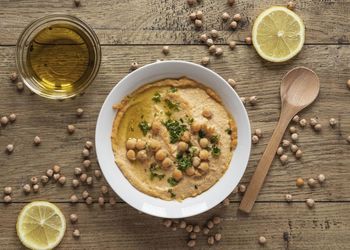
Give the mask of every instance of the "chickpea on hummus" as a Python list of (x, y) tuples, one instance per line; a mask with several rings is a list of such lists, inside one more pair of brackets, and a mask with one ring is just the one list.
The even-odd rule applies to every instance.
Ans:
[(209, 189), (222, 177), (228, 167), (237, 143), (237, 136), (235, 122), (223, 106), (220, 99), (214, 91), (193, 80), (184, 77), (177, 79), (166, 79), (151, 83), (143, 86), (125, 98), (119, 103), (113, 106), (117, 113), (113, 126), (111, 139), (116, 163), (125, 176), (133, 186), (143, 193), (166, 200), (182, 200), (189, 197), (194, 197)]

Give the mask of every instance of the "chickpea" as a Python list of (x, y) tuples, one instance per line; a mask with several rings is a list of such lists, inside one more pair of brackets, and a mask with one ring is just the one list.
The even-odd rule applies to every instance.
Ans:
[[(79, 238), (80, 236), (80, 231), (78, 229), (74, 229), (73, 233), (72, 234), (74, 238)], [(80, 5), (79, 3), (78, 7)], [(75, 1), (76, 3), (76, 0)]]
[(173, 161), (168, 157), (166, 157), (162, 162), (161, 166), (162, 166), (163, 169), (167, 169), (171, 167), (173, 165)]
[(138, 62), (132, 62), (130, 66), (130, 71), (133, 71), (139, 68), (139, 66)]
[(195, 27), (198, 29), (200, 29), (203, 25), (202, 21), (198, 19), (196, 19), (195, 22)]
[(201, 147), (202, 148), (207, 148), (209, 145), (209, 140), (206, 138), (201, 138), (199, 142), (199, 144)]
[(262, 130), (258, 128), (259, 129), (256, 129), (254, 133), (256, 133), (254, 134), (260, 138), (262, 137)]
[(214, 29), (210, 31), (210, 36), (214, 39), (216, 39), (217, 38), (219, 34), (217, 30)]
[(213, 218), (213, 222), (215, 225), (220, 224), (222, 219), (220, 217), (216, 216)]
[(193, 225), (187, 225), (185, 229), (187, 233), (188, 232), (189, 233), (193, 231)]
[(95, 170), (94, 173), (94, 177), (95, 175), (96, 179), (98, 179), (102, 177), (102, 174), (100, 170)]
[(195, 174), (195, 170), (194, 167), (190, 167), (186, 169), (185, 172), (188, 176), (191, 176)]
[(196, 156), (192, 158), (192, 166), (194, 167), (198, 167), (199, 166), (201, 161), (199, 157)]
[(206, 173), (209, 171), (209, 166), (208, 162), (204, 162), (200, 163), (200, 164), (198, 168), (201, 172)]
[(177, 169), (174, 169), (173, 174), (172, 172), (172, 176), (176, 181), (180, 181), (182, 179), (183, 175), (181, 171)]
[(296, 153), (298, 151), (299, 147), (297, 145), (293, 144), (292, 143), (290, 150), (291, 148), (291, 152)]
[(210, 58), (206, 56), (207, 57), (203, 57), (201, 60), (201, 64), (204, 66), (207, 66), (210, 62)]
[(210, 229), (206, 227), (203, 228), (203, 233), (204, 235), (208, 235), (210, 231)]
[(307, 120), (306, 119), (302, 119), (299, 121), (299, 125), (302, 127), (305, 127), (307, 124)]
[(203, 125), (198, 122), (194, 121), (193, 123), (192, 121), (191, 128), (192, 132), (194, 133), (198, 133), (202, 127), (202, 126)]
[(200, 41), (202, 42), (206, 42), (208, 38), (209, 37), (205, 34), (202, 34), (200, 37)]
[(170, 228), (172, 224), (172, 221), (169, 219), (164, 219), (162, 223), (165, 227)]
[(197, 238), (197, 234), (195, 232), (191, 232), (189, 235), (189, 238), (193, 240), (195, 240)]
[(12, 197), (10, 195), (6, 195), (3, 197), (4, 203), (11, 203), (12, 201)]
[(283, 140), (282, 142), (282, 146), (285, 147), (285, 148), (290, 146), (290, 141), (286, 140)]
[(138, 139), (136, 143), (136, 148), (137, 150), (141, 150), (145, 149), (146, 145), (146, 142), (144, 140), (140, 139)]
[(53, 168), (53, 172), (55, 173), (59, 173), (61, 169), (62, 168), (58, 165), (54, 165)]
[(169, 46), (163, 46), (163, 47), (162, 51), (164, 55), (168, 55), (170, 51)]
[(249, 101), (250, 105), (254, 106), (255, 105), (257, 104), (258, 98), (255, 96), (251, 96), (250, 98), (249, 96)]
[(197, 13), (193, 12), (191, 14), (190, 12), (189, 18), (193, 21), (195, 21), (197, 17), (196, 18), (196, 14)]
[(295, 115), (292, 120), (293, 122), (298, 123), (300, 121), (300, 117), (297, 115)]
[(70, 123), (67, 127), (67, 130), (69, 134), (73, 134), (75, 131), (75, 126), (71, 124)]
[(38, 146), (41, 142), (41, 140), (39, 136), (35, 136), (34, 141), (33, 139), (34, 144)]
[(227, 80), (227, 81), (232, 88), (235, 88), (237, 84), (235, 80), (230, 78)]
[(315, 201), (314, 200), (309, 198), (309, 199), (306, 200), (306, 203), (309, 208), (313, 208), (315, 204)]
[(90, 155), (90, 151), (88, 149), (84, 148), (82, 152), (82, 156), (85, 158), (88, 158)]
[(76, 223), (78, 220), (78, 216), (75, 214), (70, 214), (70, 218), (69, 216), (71, 223)]
[(209, 236), (207, 241), (208, 243), (208, 245), (213, 245), (215, 241), (214, 237), (213, 236)]
[(215, 53), (217, 49), (215, 45), (211, 45), (208, 49), (208, 50), (210, 54), (214, 54)]
[(247, 104), (246, 103), (246, 97), (240, 97), (240, 99), (243, 105)]
[(332, 127), (336, 126), (337, 122), (335, 118), (330, 118), (329, 123), (331, 127)]
[(26, 194), (30, 193), (31, 189), (30, 185), (29, 184), (25, 184), (22, 188), (24, 193)]
[(242, 18), (240, 14), (238, 13), (233, 16), (233, 20), (237, 22), (241, 21)]
[(53, 175), (53, 179), (56, 181), (58, 181), (59, 177), (60, 179), (60, 175), (61, 174), (57, 173)]
[(215, 226), (214, 225), (213, 221), (209, 220), (207, 223), (207, 228), (211, 229)]
[(209, 48), (211, 46), (214, 45), (214, 41), (210, 38), (206, 40), (206, 43)]
[(60, 176), (60, 179), (59, 177), (58, 182), (62, 185), (64, 185), (66, 181), (66, 177), (64, 176)]
[(181, 136), (181, 140), (187, 143), (190, 142), (191, 136), (190, 132), (188, 131), (184, 131), (183, 135)]
[(350, 134), (349, 136), (347, 136), (346, 140), (350, 145)]
[(160, 131), (162, 125), (161, 122), (157, 121), (153, 121), (151, 127), (152, 133), (154, 134), (158, 134)]
[(177, 147), (180, 152), (185, 152), (188, 148), (188, 144), (184, 142), (181, 141), (179, 142)]
[(149, 148), (154, 151), (158, 151), (156, 150), (160, 149), (161, 145), (159, 141), (154, 139), (151, 139), (149, 142)]
[(252, 38), (249, 36), (245, 38), (245, 40), (246, 44), (251, 45), (252, 43)]
[(287, 4), (287, 8), (293, 11), (294, 11), (295, 7), (296, 7), (296, 3), (292, 1), (289, 1)]
[(222, 19), (223, 21), (227, 21), (230, 17), (230, 15), (226, 12), (225, 11), (222, 15)]
[(226, 207), (230, 205), (230, 202), (229, 198), (225, 198), (222, 203), (224, 207), (225, 206)]
[(1, 125), (6, 126), (8, 124), (9, 120), (7, 116), (4, 116), (0, 118), (0, 121)]
[(219, 233), (216, 233), (214, 236), (215, 241), (220, 241), (222, 237), (223, 236)]
[(16, 114), (13, 113), (9, 115), (9, 119), (11, 123), (15, 122), (16, 120)]
[(77, 188), (80, 184), (79, 180), (77, 179), (73, 179), (72, 182), (72, 186), (73, 188)]
[(288, 156), (284, 154), (283, 153), (280, 157), (280, 162), (281, 160), (282, 165), (286, 164), (288, 160)]
[(293, 133), (292, 135), (291, 133), (291, 138), (293, 142), (294, 140), (294, 142), (298, 140), (298, 134), (297, 133)]
[(87, 159), (83, 161), (83, 166), (86, 168), (84, 169), (89, 169), (91, 166), (91, 161)]
[(284, 150), (282, 147), (279, 147), (277, 150), (276, 154), (280, 156), (283, 154)]
[(187, 242), (187, 246), (190, 248), (191, 248), (195, 247), (196, 243), (196, 241), (194, 240), (190, 240)]
[(50, 179), (53, 175), (54, 171), (52, 169), (48, 169), (46, 172), (46, 174)]
[(16, 87), (18, 92), (22, 92), (24, 90), (24, 86), (23, 82), (20, 81), (16, 83)]
[(200, 150), (199, 154), (199, 158), (202, 160), (208, 160), (209, 156), (209, 152), (207, 150), (203, 149), (201, 150)]
[(297, 187), (302, 187), (304, 185), (304, 181), (300, 176), (298, 179), (297, 177), (296, 184)]
[(39, 191), (39, 186), (40, 185), (36, 184), (34, 185), (33, 186), (33, 192), (36, 193)]
[(109, 190), (107, 186), (103, 185), (102, 187), (101, 185), (101, 193), (105, 195), (109, 192)]
[(10, 195), (12, 192), (12, 187), (5, 187), (4, 190), (4, 194), (6, 195)]
[(6, 146), (6, 150), (8, 154), (11, 154), (12, 153), (14, 149), (14, 145), (13, 144), (9, 144)]
[(314, 126), (314, 130), (317, 132), (321, 131), (322, 127), (323, 126), (319, 123)]
[(85, 111), (81, 108), (78, 108), (76, 111), (76, 116), (78, 117), (82, 117), (82, 116), (84, 112)]
[(85, 199), (89, 197), (89, 195), (88, 191), (84, 190), (82, 194), (82, 198)]
[(290, 134), (297, 133), (297, 131), (296, 127), (292, 126), (289, 128), (289, 132), (292, 133)]
[(157, 151), (155, 155), (155, 159), (158, 161), (162, 161), (166, 158), (168, 154), (166, 150), (162, 149), (161, 149)]
[(116, 203), (116, 199), (114, 197), (110, 197), (109, 200), (110, 205), (115, 205)]
[(205, 108), (202, 112), (202, 116), (208, 119), (211, 119), (213, 115), (213, 114), (209, 109)]
[(82, 174), (82, 169), (78, 167), (74, 169), (74, 174), (77, 175), (77, 176)]
[(103, 207), (105, 203), (105, 201), (104, 197), (100, 196), (98, 199), (98, 202), (101, 207)]
[(88, 178), (87, 176), (86, 183), (87, 185), (92, 186), (93, 184), (93, 179), (90, 175)]
[(295, 154), (295, 156), (298, 160), (299, 159), (301, 158), (303, 154), (301, 150), (299, 149), (298, 149)]
[(258, 242), (260, 243), (258, 244), (265, 245), (267, 241), (265, 237), (264, 236), (260, 236)]
[(234, 41), (230, 41), (229, 43), (229, 47), (231, 50), (235, 49), (236, 45), (236, 42)]
[(187, 224), (184, 220), (182, 220), (179, 225), (179, 228), (184, 229), (186, 228)]
[(287, 202), (291, 202), (292, 200), (292, 195), (291, 194), (287, 194), (285, 195), (285, 199)]
[(232, 21), (230, 24), (230, 28), (232, 29), (236, 29), (238, 25), (236, 21)]
[(38, 183), (38, 178), (34, 176), (32, 177), (31, 177), (30, 181), (32, 185), (34, 185)]
[(244, 184), (240, 184), (238, 187), (238, 191), (241, 193), (245, 193), (246, 189), (246, 186)]
[(319, 174), (318, 176), (318, 180), (321, 185), (326, 179), (326, 178), (324, 174)]
[(257, 135), (253, 135), (252, 138), (252, 142), (253, 144), (257, 144), (259, 141), (259, 137)]
[(128, 150), (126, 155), (129, 160), (132, 161), (136, 160), (136, 154), (134, 150)]
[(310, 124), (311, 126), (315, 126), (318, 122), (316, 118), (310, 118)]
[(10, 80), (13, 82), (14, 82), (18, 80), (18, 76), (17, 72), (12, 72), (9, 76)]
[(85, 144), (85, 148), (87, 148), (89, 150), (93, 148), (93, 142), (89, 141), (86, 141)]
[(198, 1), (196, 0), (187, 0), (187, 4), (191, 6), (192, 5), (193, 5)]
[(86, 182), (88, 177), (87, 174), (83, 173), (84, 174), (81, 174), (79, 178), (81, 182), (85, 183)]
[(137, 156), (136, 156), (139, 161), (144, 161), (148, 159), (148, 157), (146, 151), (147, 150), (141, 150), (137, 152)]
[(75, 203), (78, 202), (79, 199), (78, 198), (75, 194), (71, 196), (70, 199), (71, 203)]

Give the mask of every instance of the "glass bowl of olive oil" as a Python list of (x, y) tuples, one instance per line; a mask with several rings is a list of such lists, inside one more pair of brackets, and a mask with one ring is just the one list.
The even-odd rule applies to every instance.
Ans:
[(101, 59), (101, 50), (98, 38), (94, 31), (85, 23), (79, 19), (73, 16), (62, 14), (53, 14), (36, 20), (29, 24), (18, 39), (16, 50), (16, 66), (23, 81), (30, 90), (41, 96), (52, 99), (62, 99), (71, 98), (79, 94), (82, 94), (95, 78), (99, 70)]

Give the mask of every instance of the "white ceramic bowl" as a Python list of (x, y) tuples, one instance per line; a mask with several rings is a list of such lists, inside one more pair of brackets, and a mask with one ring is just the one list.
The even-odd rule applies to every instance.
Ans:
[[(193, 63), (182, 61), (164, 61), (150, 64), (142, 67), (123, 78), (112, 90), (107, 97), (101, 109), (96, 126), (96, 136), (95, 140), (97, 157), (104, 176), (114, 191), (127, 203), (140, 211), (154, 216), (166, 218), (181, 218), (196, 215), (211, 209), (225, 199), (233, 190), (239, 182), (246, 168), (250, 153), (251, 146), (250, 131), (250, 124), (246, 110), (236, 93), (223, 78), (211, 70)], [(130, 184), (118, 167), (115, 162), (111, 142), (111, 137), (112, 125), (117, 111), (112, 109), (112, 105), (121, 101), (124, 97), (143, 85), (158, 80), (166, 78), (177, 78), (185, 76), (201, 83), (211, 88), (221, 97), (225, 107), (231, 113), (235, 120), (237, 125), (238, 143), (229, 166), (226, 172), (218, 182), (205, 192), (193, 198), (187, 198), (181, 202), (175, 201), (167, 201), (152, 197), (139, 191)]]

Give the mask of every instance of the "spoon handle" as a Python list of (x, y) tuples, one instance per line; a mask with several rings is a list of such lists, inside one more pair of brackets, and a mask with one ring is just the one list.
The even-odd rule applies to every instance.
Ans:
[(250, 213), (256, 200), (264, 181), (270, 167), (282, 138), (287, 127), (290, 121), (294, 114), (289, 113), (281, 112), (281, 116), (277, 125), (270, 140), (258, 165), (256, 168), (246, 192), (240, 204), (239, 209), (240, 210), (246, 213)]

